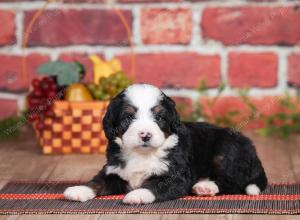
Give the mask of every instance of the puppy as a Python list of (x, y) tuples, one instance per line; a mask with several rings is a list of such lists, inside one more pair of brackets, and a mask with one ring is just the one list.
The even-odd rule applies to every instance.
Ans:
[(143, 84), (136, 84), (127, 88), (112, 100), (103, 121), (104, 130), (108, 140), (107, 153), (107, 163), (97, 175), (89, 182), (84, 185), (67, 188), (64, 193), (66, 199), (84, 202), (99, 195), (126, 194), (122, 202), (128, 204), (144, 204), (175, 199), (193, 193), (200, 196), (213, 196), (219, 194), (240, 194), (257, 195), (267, 187), (267, 180), (264, 170), (251, 141), (239, 133), (229, 128), (222, 128), (206, 123), (197, 122), (193, 123), (181, 122), (175, 108), (175, 103), (159, 89), (151, 85)]

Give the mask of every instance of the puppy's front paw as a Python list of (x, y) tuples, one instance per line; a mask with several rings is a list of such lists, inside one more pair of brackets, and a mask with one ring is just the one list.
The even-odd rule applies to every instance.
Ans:
[(203, 180), (201, 181), (200, 181), (193, 186), (193, 192), (198, 195), (205, 196), (212, 196), (216, 195), (219, 191), (219, 189), (215, 182), (213, 181), (207, 180)]
[(155, 197), (151, 191), (150, 190), (141, 188), (142, 189), (137, 189), (132, 191), (127, 194), (126, 195), (123, 200), (123, 203), (134, 205), (133, 204), (139, 205), (137, 204), (144, 204), (151, 203), (155, 201)]
[(86, 186), (76, 186), (72, 187), (68, 187), (64, 192), (64, 197), (69, 200), (84, 202), (88, 200), (92, 199), (97, 196), (96, 195), (94, 191), (90, 187)]

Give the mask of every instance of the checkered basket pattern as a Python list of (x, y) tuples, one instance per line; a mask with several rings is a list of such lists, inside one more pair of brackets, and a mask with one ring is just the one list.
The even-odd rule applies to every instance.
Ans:
[(44, 130), (40, 132), (36, 129), (37, 136), (43, 152), (45, 154), (60, 154), (81, 153), (85, 154), (94, 153), (104, 153), (106, 149), (106, 145), (107, 141), (102, 126), (102, 120), (105, 113), (108, 102), (103, 101), (83, 102), (78, 102), (56, 101), (53, 105), (55, 116), (44, 120)]

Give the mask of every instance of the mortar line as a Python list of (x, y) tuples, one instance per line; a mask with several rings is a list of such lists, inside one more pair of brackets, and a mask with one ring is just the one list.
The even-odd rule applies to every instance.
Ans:
[[(134, 6), (144, 6), (156, 8), (169, 8), (171, 9), (179, 7), (188, 7), (199, 8), (204, 6), (207, 7), (229, 7), (252, 6), (256, 6), (266, 7), (264, 6), (273, 7), (286, 7), (298, 5), (300, 3), (295, 1), (285, 2), (276, 1), (276, 2), (270, 1), (272, 2), (249, 2), (241, 0), (230, 0), (228, 1), (214, 1), (192, 2), (183, 2), (179, 4), (175, 2), (163, 3), (152, 3), (154, 2), (148, 3), (117, 3), (113, 4), (103, 3), (64, 3), (62, 2), (52, 3), (49, 5), (49, 9), (96, 9), (94, 8), (101, 9), (112, 9), (113, 7), (117, 7), (121, 9), (130, 9)], [(3, 9), (29, 10), (34, 9), (38, 9), (43, 6), (44, 2), (36, 2), (28, 1), (26, 2), (4, 2), (0, 3), (0, 7)]]

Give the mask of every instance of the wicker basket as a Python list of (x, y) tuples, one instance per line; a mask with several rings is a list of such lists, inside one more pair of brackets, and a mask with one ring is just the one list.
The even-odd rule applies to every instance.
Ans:
[(102, 120), (105, 113), (108, 102), (102, 101), (82, 102), (78, 102), (56, 101), (53, 105), (55, 116), (44, 120), (44, 130), (40, 132), (36, 129), (37, 137), (42, 148), (43, 154), (60, 154), (81, 153), (85, 154), (94, 153), (104, 153), (106, 150), (106, 145), (107, 141), (102, 126)]

